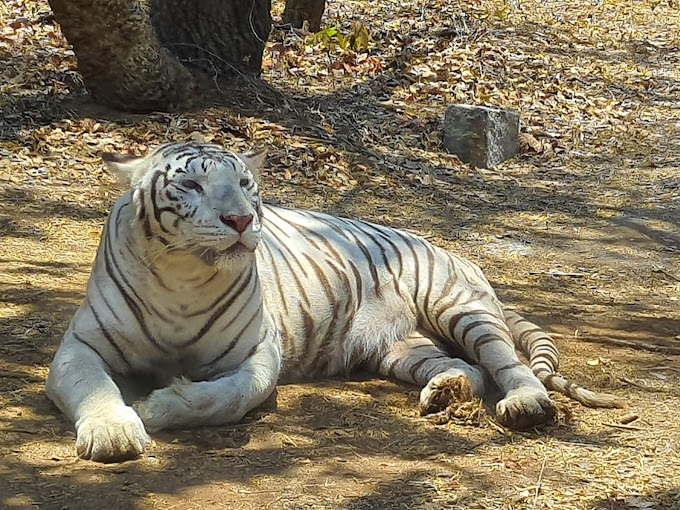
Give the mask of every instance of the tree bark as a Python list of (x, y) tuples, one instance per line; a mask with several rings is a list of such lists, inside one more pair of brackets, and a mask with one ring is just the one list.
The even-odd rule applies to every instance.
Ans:
[(264, 47), (271, 25), (270, 0), (48, 0), (66, 38), (73, 47), (84, 82), (94, 101), (118, 109), (135, 112), (166, 111), (189, 105), (199, 94), (198, 83), (215, 83), (199, 79), (208, 73), (210, 78), (259, 73)]
[(284, 12), (282, 17), (283, 23), (289, 23), (296, 28), (302, 28), (304, 22), (308, 21), (310, 31), (315, 32), (320, 31), (321, 21), (325, 8), (325, 0), (286, 0)]
[(65, 36), (74, 49), (78, 60), (78, 68), (94, 101), (118, 109), (135, 111), (168, 110), (188, 99), (195, 85), (194, 79), (189, 72), (163, 48), (150, 23), (148, 6), (144, 0), (50, 0), (50, 4)]
[(151, 0), (151, 21), (164, 46), (180, 59), (186, 66), (206, 72), (211, 78), (217, 76), (232, 76), (242, 74), (260, 74), (263, 50), (271, 28), (271, 0)]

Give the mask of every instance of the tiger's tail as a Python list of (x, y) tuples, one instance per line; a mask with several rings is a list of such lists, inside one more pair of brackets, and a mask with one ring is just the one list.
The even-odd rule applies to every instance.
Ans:
[(556, 391), (589, 407), (600, 407), (611, 408), (624, 406), (624, 400), (616, 396), (604, 393), (597, 393), (571, 383), (564, 377), (556, 374), (559, 364), (559, 354), (556, 346), (551, 338), (537, 326), (512, 310), (504, 308), (503, 311), (506, 322), (511, 332), (515, 345), (528, 359), (533, 372), (548, 390)]

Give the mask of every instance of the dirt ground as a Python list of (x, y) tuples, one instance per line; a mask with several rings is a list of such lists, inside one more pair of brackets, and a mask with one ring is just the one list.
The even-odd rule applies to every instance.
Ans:
[[(366, 29), (372, 37), (368, 50), (357, 43), (345, 49), (301, 31), (275, 28), (267, 48), (263, 74), (271, 88), (248, 85), (239, 95), (226, 90), (222, 103), (188, 113), (133, 116), (103, 110), (89, 103), (72, 54), (44, 0), (5, 0), (0, 11), (0, 507), (52, 509), (507, 509), (680, 509), (680, 309), (680, 181), (680, 59), (677, 2), (625, 1), (574, 2), (557, 0), (397, 2), (329, 1), (326, 22), (346, 35)], [(140, 151), (159, 142), (188, 139), (197, 133), (232, 148), (267, 147), (269, 154), (264, 186), (269, 201), (362, 218), (411, 230), (480, 264), (504, 300), (554, 335), (562, 354), (562, 373), (578, 384), (626, 397), (626, 409), (592, 411), (557, 395), (559, 422), (543, 430), (518, 433), (502, 429), (479, 406), (444, 424), (417, 415), (417, 388), (363, 376), (351, 381), (320, 381), (279, 387), (277, 406), (259, 411), (237, 426), (155, 434), (153, 447), (139, 460), (103, 466), (76, 458), (73, 427), (43, 395), (44, 380), (59, 340), (82, 297), (106, 213), (120, 192), (98, 159), (102, 150)], [(523, 154), (493, 170), (474, 170), (440, 151), (440, 124), (446, 105), (457, 102), (502, 106), (521, 111)]]

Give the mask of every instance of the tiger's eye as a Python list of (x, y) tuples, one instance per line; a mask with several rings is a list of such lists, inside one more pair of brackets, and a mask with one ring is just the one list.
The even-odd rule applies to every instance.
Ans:
[(241, 180), (240, 178), (239, 185), (242, 187), (246, 186), (249, 182), (250, 181), (246, 178), (242, 178)]
[(190, 179), (186, 179), (181, 182), (182, 186), (188, 189), (194, 190), (198, 192), (202, 192), (203, 190), (199, 183), (194, 180)]

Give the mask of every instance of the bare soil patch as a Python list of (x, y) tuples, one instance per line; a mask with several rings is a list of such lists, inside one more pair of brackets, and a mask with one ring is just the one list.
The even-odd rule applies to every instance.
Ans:
[[(120, 115), (88, 104), (72, 53), (43, 1), (7, 0), (0, 5), (0, 435), (0, 508), (133, 508), (432, 509), (445, 508), (680, 509), (680, 340), (680, 223), (679, 16), (674, 2), (628, 1), (575, 2), (558, 0), (403, 2), (329, 2), (327, 22), (346, 34), (360, 21), (373, 36), (368, 51), (338, 48), (286, 29), (274, 30), (265, 57), (264, 77), (272, 88), (252, 87), (202, 111), (178, 114)], [(72, 427), (44, 397), (43, 386), (51, 358), (84, 290), (106, 213), (119, 193), (99, 161), (102, 150), (139, 150), (169, 140), (187, 140), (194, 132), (236, 149), (264, 146), (270, 148), (264, 191), (271, 201), (366, 219), (412, 230), (481, 264), (503, 299), (555, 335), (563, 356), (562, 372), (576, 383), (627, 397), (626, 410), (589, 410), (558, 396), (559, 422), (543, 430), (517, 434), (500, 428), (478, 408), (445, 424), (423, 419), (417, 413), (417, 389), (382, 380), (326, 381), (280, 387), (277, 408), (260, 411), (238, 426), (156, 434), (154, 446), (140, 460), (105, 466), (76, 459)], [(439, 151), (439, 125), (446, 105), (454, 101), (517, 108), (522, 116), (525, 152), (496, 170), (473, 170)]]

